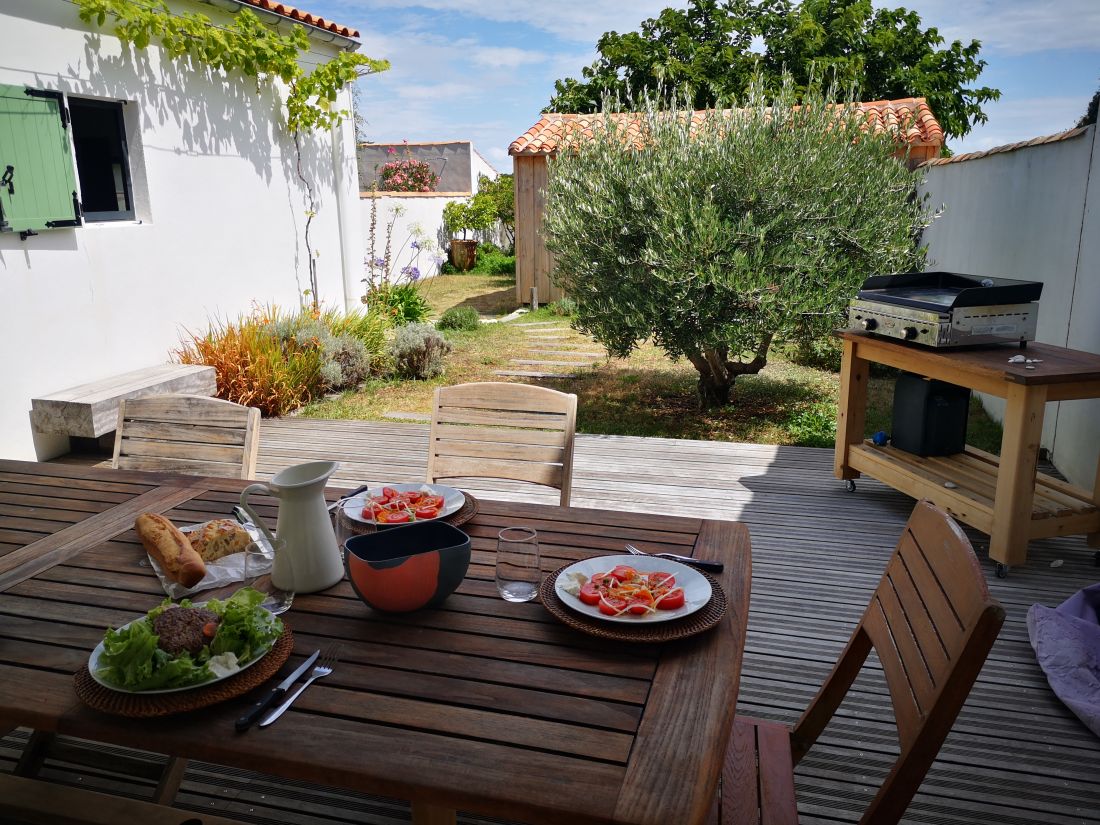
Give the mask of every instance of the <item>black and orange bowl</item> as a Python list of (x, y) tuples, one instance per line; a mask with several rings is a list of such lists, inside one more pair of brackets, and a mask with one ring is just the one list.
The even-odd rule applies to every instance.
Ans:
[(448, 524), (437, 521), (426, 521), (352, 537), (345, 542), (345, 565), (352, 587), (363, 602), (373, 609), (388, 612), (406, 612), (440, 604), (458, 587), (467, 572), (471, 555), (471, 541), (466, 533)]

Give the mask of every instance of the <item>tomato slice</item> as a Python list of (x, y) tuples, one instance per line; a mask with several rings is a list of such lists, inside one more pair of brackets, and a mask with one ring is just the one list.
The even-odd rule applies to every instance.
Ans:
[(668, 589), (675, 585), (675, 576), (667, 572), (654, 571), (646, 574), (646, 579), (649, 587), (653, 589), (661, 588)]
[(661, 610), (674, 610), (683, 607), (685, 603), (685, 596), (683, 588), (675, 588), (657, 602), (656, 607)]
[(404, 510), (396, 510), (394, 511), (384, 511), (379, 514), (376, 520), (382, 523), (391, 524), (406, 523), (411, 521), (412, 517), (410, 513)]
[(618, 598), (609, 594), (602, 594), (599, 601), (598, 606), (599, 611), (607, 615), (614, 616), (621, 614), (627, 608), (627, 603), (624, 599)]
[(595, 606), (599, 604), (601, 596), (601, 592), (598, 586), (592, 581), (588, 581), (580, 588), (579, 597), (583, 603), (591, 606)]
[(438, 509), (442, 509), (444, 502), (444, 497), (442, 496), (425, 494), (420, 500), (419, 502), (422, 506), (431, 507)]
[(389, 501), (397, 497), (398, 495), (397, 491), (393, 488), (389, 487), (383, 487), (382, 491), (382, 495), (385, 501)]
[(624, 565), (617, 565), (608, 575), (620, 581), (630, 581), (638, 577), (638, 573), (634, 568)]
[(439, 510), (435, 508), (423, 506), (419, 506), (415, 508), (414, 512), (416, 519), (421, 519), (428, 520), (436, 518), (439, 514)]
[(639, 590), (630, 597), (628, 609), (630, 613), (637, 615), (643, 615), (649, 612), (655, 599), (649, 590)]
[(410, 503), (418, 503), (424, 496), (424, 494), (418, 491), (409, 491), (401, 494), (406, 501)]

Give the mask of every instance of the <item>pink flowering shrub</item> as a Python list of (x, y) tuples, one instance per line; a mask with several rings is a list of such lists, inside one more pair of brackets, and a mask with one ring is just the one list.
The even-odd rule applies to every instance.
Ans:
[[(381, 191), (418, 192), (433, 192), (439, 181), (439, 177), (432, 169), (429, 163), (412, 158), (406, 146), (406, 157), (401, 160), (394, 160), (383, 165), (378, 169), (381, 181)], [(395, 150), (391, 148), (388, 154), (396, 154)]]

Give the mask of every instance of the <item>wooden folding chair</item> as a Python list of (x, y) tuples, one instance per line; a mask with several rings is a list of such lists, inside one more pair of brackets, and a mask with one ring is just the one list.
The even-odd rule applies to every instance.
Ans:
[(731, 824), (798, 825), (793, 769), (818, 738), (850, 689), (872, 648), (876, 651), (888, 686), (900, 742), (899, 757), (859, 822), (869, 825), (892, 825), (900, 820), (948, 734), (1003, 624), (1006, 612), (989, 594), (982, 571), (966, 536), (946, 512), (926, 501), (918, 503), (863, 617), (829, 677), (795, 727), (737, 716), (712, 821)]
[[(113, 462), (114, 468), (150, 471), (168, 471), (189, 474), (248, 479), (254, 478), (258, 457), (260, 410), (219, 399), (189, 395), (161, 395), (124, 400), (120, 404)], [(14, 770), (18, 777), (36, 777), (47, 756), (83, 764), (105, 764), (106, 754), (73, 741), (59, 740), (53, 733), (34, 730)], [(131, 775), (139, 775), (157, 782), (152, 799), (157, 804), (169, 804), (175, 796), (186, 769), (187, 760), (169, 756), (163, 766), (135, 757), (118, 755), (111, 757), (111, 767)]]
[(436, 390), (431, 424), (427, 476), (430, 483), (443, 478), (496, 478), (524, 481), (560, 489), (560, 506), (568, 506), (570, 499), (577, 402), (576, 395), (529, 385), (500, 382), (483, 382), (444, 387)]
[(113, 467), (123, 469), (178, 472), (188, 474), (248, 479), (254, 478), (258, 457), (260, 413), (257, 409), (210, 397), (186, 395), (160, 395), (121, 401), (115, 442)]

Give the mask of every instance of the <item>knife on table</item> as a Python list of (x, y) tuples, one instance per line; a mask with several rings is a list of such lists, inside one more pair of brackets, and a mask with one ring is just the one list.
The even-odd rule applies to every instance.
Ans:
[(253, 705), (249, 712), (236, 721), (235, 727), (238, 732), (243, 732), (252, 726), (265, 710), (282, 700), (289, 689), (316, 661), (320, 653), (320, 648), (311, 655), (282, 682), (273, 689), (260, 701)]

